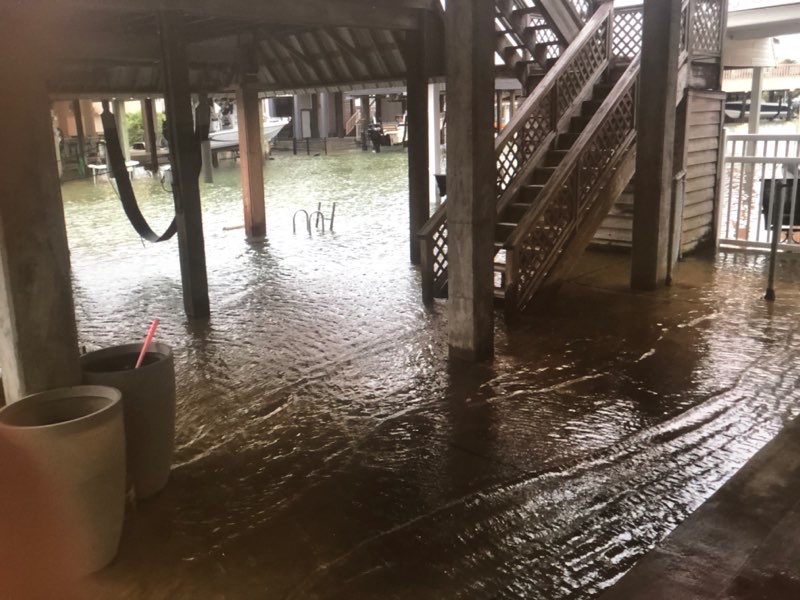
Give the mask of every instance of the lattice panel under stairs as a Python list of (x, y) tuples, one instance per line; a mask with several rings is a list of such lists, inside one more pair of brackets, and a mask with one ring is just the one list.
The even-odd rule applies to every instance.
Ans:
[(607, 38), (608, 22), (606, 21), (597, 30), (589, 42), (585, 44), (570, 66), (571, 68), (565, 70), (558, 80), (557, 87), (558, 95), (557, 108), (558, 114), (564, 114), (577, 98), (581, 95), (587, 84), (596, 73), (598, 68), (608, 59), (608, 42)]
[(554, 129), (552, 105), (552, 98), (548, 94), (530, 113), (523, 126), (502, 148), (497, 159), (497, 188), (498, 194), (502, 194), (513, 181), (521, 168), (525, 165), (527, 161), (541, 146), (544, 141)]
[(641, 51), (642, 46), (643, 14), (641, 7), (635, 7), (633, 8), (616, 10), (614, 16), (614, 29), (612, 41), (612, 57), (616, 59), (631, 60), (637, 56)]
[(568, 0), (572, 6), (581, 21), (585, 23), (588, 21), (592, 14), (592, 4), (591, 0)]
[(634, 115), (636, 111), (634, 89), (632, 85), (618, 100), (614, 108), (605, 121), (603, 126), (593, 138), (591, 142), (581, 154), (577, 169), (577, 196), (579, 203), (577, 216), (579, 223), (586, 212), (590, 207), (589, 203), (592, 198), (592, 192), (598, 180), (616, 156), (617, 151), (635, 127)]
[(521, 267), (518, 272), (515, 284), (519, 290), (526, 290), (538, 287), (546, 275), (554, 258), (553, 253), (553, 248), (559, 248), (563, 239), (571, 232), (575, 224), (573, 201), (575, 194), (572, 185), (568, 183), (548, 204), (530, 229), (528, 234), (515, 251), (515, 255)]
[(533, 18), (530, 25), (535, 28), (534, 43), (537, 45), (547, 45), (546, 59), (551, 59), (558, 58), (561, 53), (561, 48), (558, 37), (554, 31), (550, 29), (546, 20), (542, 18)]
[(696, 56), (701, 55), (717, 56), (721, 53), (722, 33), (722, 20), (723, 0), (694, 0), (694, 11), (692, 17), (692, 54)]
[(432, 239), (433, 269), (434, 295), (439, 297), (442, 293), (447, 281), (448, 253), (447, 239), (448, 235), (447, 223), (444, 221), (433, 234)]

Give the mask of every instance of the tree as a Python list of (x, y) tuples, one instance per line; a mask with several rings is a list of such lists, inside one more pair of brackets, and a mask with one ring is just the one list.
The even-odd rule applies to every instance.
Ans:
[(132, 145), (136, 143), (144, 142), (144, 130), (142, 116), (141, 112), (133, 112), (127, 115), (128, 133), (129, 143)]

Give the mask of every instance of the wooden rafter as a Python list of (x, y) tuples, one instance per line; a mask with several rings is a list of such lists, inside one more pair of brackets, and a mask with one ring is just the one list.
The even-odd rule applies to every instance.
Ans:
[(417, 11), (432, 9), (432, 0), (272, 0), (265, 2), (250, 0), (137, 0), (133, 3), (129, 0), (30, 0), (31, 5), (40, 4), (43, 11), (61, 8), (71, 11), (80, 10), (96, 10), (120, 14), (155, 13), (167, 9), (193, 15), (208, 17), (238, 18), (261, 22), (303, 26), (339, 26), (393, 29), (414, 29), (418, 26)]

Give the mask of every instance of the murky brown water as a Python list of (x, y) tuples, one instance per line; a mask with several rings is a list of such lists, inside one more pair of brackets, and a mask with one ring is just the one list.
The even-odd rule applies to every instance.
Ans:
[[(207, 323), (188, 323), (182, 315), (176, 244), (142, 248), (107, 186), (77, 183), (65, 187), (81, 340), (90, 348), (139, 339), (153, 316), (162, 318), (161, 339), (174, 347), (179, 375), (178, 452), (168, 491), (130, 512), (117, 563), (96, 577), (98, 598), (438, 598), (590, 598), (609, 585), (725, 481), (799, 410), (800, 344), (797, 334), (799, 262), (783, 259), (778, 304), (769, 307), (761, 300), (766, 258), (752, 255), (723, 254), (717, 263), (695, 258), (681, 265), (675, 287), (650, 296), (627, 293), (627, 258), (615, 255), (588, 255), (576, 280), (565, 287), (556, 306), (507, 333), (500, 325), (495, 363), (481, 367), (448, 365), (444, 305), (428, 310), (419, 303), (419, 275), (408, 265), (405, 156), (352, 154), (325, 158), (279, 158), (267, 165), (269, 244), (250, 247), (241, 232), (222, 229), (242, 222), (237, 170), (221, 170), (216, 184), (203, 190), (213, 318)], [(293, 236), (290, 217), (297, 208), (315, 208), (317, 200), (338, 201), (335, 234)], [(148, 214), (167, 220), (169, 199), (153, 181), (136, 182)]]

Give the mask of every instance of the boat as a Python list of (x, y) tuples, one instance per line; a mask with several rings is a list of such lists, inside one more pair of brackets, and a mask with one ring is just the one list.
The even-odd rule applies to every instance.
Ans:
[[(239, 135), (238, 128), (233, 128), (210, 133), (209, 136), (212, 151), (231, 149), (236, 149), (239, 145)], [(289, 122), (289, 119), (282, 119), (274, 118), (264, 122), (264, 137), (270, 143)]]
[[(782, 116), (788, 120), (792, 119), (794, 115), (791, 106), (782, 103), (768, 102), (761, 102), (761, 119), (774, 119)], [(749, 117), (750, 111), (750, 100), (744, 101), (739, 100), (737, 101), (727, 101), (725, 105), (725, 115), (728, 120), (739, 120)]]

